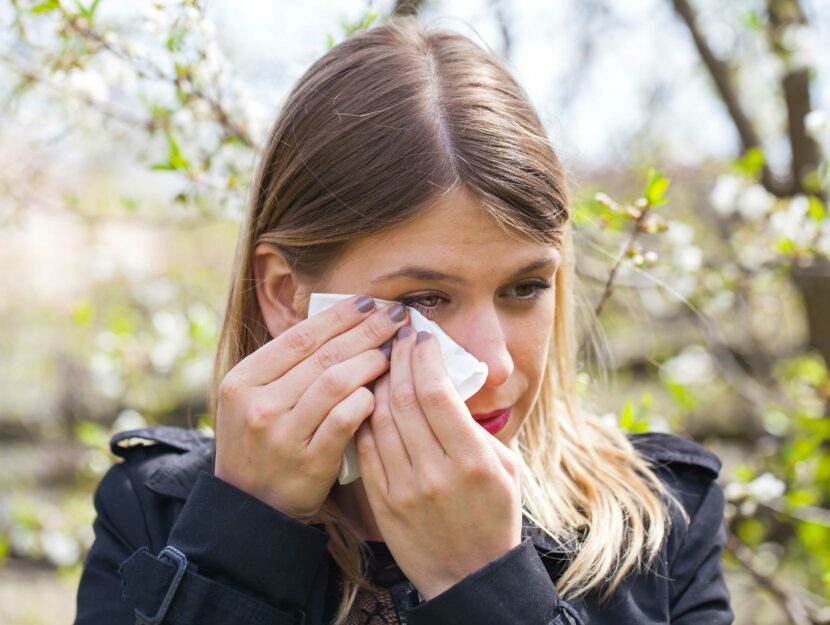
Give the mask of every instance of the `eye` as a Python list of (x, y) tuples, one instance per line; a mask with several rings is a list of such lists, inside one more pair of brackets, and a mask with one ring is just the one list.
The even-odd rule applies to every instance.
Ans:
[[(406, 306), (409, 306), (414, 308), (426, 317), (431, 319), (438, 311), (440, 307), (440, 303), (433, 300), (440, 300), (445, 299), (436, 294), (427, 294), (416, 297), (399, 299), (398, 301)], [(425, 300), (430, 303), (424, 304)]]
[[(517, 285), (505, 292), (516, 294), (507, 295), (507, 298), (521, 304), (528, 304), (540, 298), (542, 294), (553, 286), (549, 282), (542, 280), (534, 280)], [(439, 312), (444, 302), (448, 300), (440, 295), (433, 293), (417, 296), (397, 299), (401, 303), (415, 309), (426, 317), (431, 319)]]

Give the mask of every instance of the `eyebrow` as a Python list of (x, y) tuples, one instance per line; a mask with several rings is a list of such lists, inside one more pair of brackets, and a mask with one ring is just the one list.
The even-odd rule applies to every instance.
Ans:
[[(386, 273), (379, 276), (370, 282), (374, 283), (400, 277), (407, 277), (418, 280), (427, 281), (439, 281), (461, 285), (466, 285), (467, 281), (460, 277), (444, 273), (430, 268), (412, 265), (406, 265), (401, 268), (392, 272)], [(511, 274), (511, 278), (539, 269), (550, 267), (558, 265), (558, 256), (546, 256), (521, 267)]]

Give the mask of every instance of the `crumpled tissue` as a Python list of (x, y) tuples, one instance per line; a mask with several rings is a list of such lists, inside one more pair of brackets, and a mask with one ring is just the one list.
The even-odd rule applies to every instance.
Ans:
[[(407, 306), (410, 316), (410, 324), (414, 332), (427, 331), (434, 335), (439, 343), (441, 354), (453, 386), (463, 400), (469, 398), (483, 386), (488, 373), (487, 365), (473, 356), (452, 339), (433, 321), (426, 317), (413, 307)], [(352, 439), (345, 449), (338, 479), (339, 484), (347, 484), (359, 478), (360, 474), (354, 439)], [(312, 317), (340, 301), (355, 296), (352, 294), (312, 293), (309, 302), (308, 318)], [(384, 308), (398, 302), (374, 298), (377, 308)]]

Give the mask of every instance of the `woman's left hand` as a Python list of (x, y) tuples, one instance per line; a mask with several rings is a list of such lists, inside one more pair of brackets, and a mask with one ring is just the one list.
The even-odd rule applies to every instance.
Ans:
[(394, 343), (390, 371), (379, 378), (374, 385), (375, 405), (372, 415), (356, 432), (358, 460), (367, 496), (381, 534), (398, 565), (425, 600), (429, 600), (521, 543), (522, 520), (521, 497), (515, 453), (475, 422), (461, 397), (457, 394), (446, 371), (437, 339), (431, 335), (418, 344), (415, 332)]

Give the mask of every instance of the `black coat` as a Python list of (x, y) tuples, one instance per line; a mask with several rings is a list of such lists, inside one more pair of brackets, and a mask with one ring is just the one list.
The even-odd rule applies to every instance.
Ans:
[[(302, 523), (214, 476), (215, 440), (194, 430), (161, 426), (116, 434), (111, 441), (111, 451), (125, 459), (106, 472), (95, 493), (94, 542), (86, 558), (78, 590), (76, 625), (131, 625), (136, 622), (184, 625), (322, 625), (330, 622), (339, 601), (337, 568), (326, 551), (328, 537), (321, 526)], [(390, 588), (400, 623), (407, 625), (572, 625), (625, 624), (727, 625), (734, 621), (722, 569), (724, 495), (716, 481), (721, 465), (716, 455), (688, 439), (664, 433), (629, 434), (631, 442), (658, 465), (657, 473), (681, 501), (692, 520), (688, 528), (674, 509), (673, 525), (658, 562), (650, 572), (629, 575), (608, 604), (601, 608), (591, 595), (568, 603), (560, 598), (553, 584), (565, 567), (572, 547), (552, 541), (525, 518), (522, 543), (425, 603), (406, 578)]]

